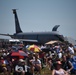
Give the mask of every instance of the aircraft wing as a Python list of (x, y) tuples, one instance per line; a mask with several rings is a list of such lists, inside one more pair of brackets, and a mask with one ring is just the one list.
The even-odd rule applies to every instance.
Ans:
[[(34, 40), (28, 39), (19, 39), (20, 41), (29, 42), (38, 42), (38, 40)], [(9, 37), (13, 38), (13, 35), (7, 34), (0, 34), (0, 35), (7, 36), (11, 36)]]
[(1, 35), (6, 36), (10, 36), (12, 39), (13, 35), (7, 34), (0, 34)]

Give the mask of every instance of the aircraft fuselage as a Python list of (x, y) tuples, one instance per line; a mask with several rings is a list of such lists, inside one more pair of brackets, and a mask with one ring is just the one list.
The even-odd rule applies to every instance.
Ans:
[[(59, 34), (55, 32), (25, 32), (27, 33), (22, 33), (14, 34), (14, 38), (17, 39), (27, 39), (36, 40), (40, 43), (44, 43), (48, 42), (52, 40), (59, 40), (63, 41), (63, 39), (62, 35)], [(60, 38), (59, 39), (59, 37), (60, 37)]]

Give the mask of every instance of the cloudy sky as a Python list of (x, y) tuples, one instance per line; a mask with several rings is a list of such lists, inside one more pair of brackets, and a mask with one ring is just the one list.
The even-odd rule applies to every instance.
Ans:
[[(56, 25), (60, 25), (60, 27), (58, 29), (59, 32), (65, 36), (68, 36), (73, 38), (76, 39), (76, 0), (0, 0), (0, 33), (4, 33), (8, 34), (7, 33), (11, 34), (15, 33), (15, 27), (14, 16), (12, 12), (12, 9), (18, 9), (17, 12), (21, 28), (23, 32), (32, 32), (32, 31), (34, 32), (45, 31), (43, 32), (47, 31), (51, 31), (54, 26)], [(4, 37), (5, 36), (0, 36), (0, 37)]]

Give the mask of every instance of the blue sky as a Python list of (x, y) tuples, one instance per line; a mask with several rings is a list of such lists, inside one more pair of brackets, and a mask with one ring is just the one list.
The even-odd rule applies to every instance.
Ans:
[[(47, 31), (51, 31), (54, 26), (56, 25), (60, 25), (60, 27), (58, 29), (59, 32), (65, 36), (68, 36), (73, 38), (76, 39), (76, 0), (0, 0), (0, 33), (7, 33), (11, 34), (15, 33), (15, 29), (14, 16), (12, 12), (12, 9), (18, 9), (17, 12), (21, 28), (23, 32), (30, 32), (32, 31), (34, 32), (45, 31), (43, 32)], [(1, 35), (0, 37), (2, 37)]]

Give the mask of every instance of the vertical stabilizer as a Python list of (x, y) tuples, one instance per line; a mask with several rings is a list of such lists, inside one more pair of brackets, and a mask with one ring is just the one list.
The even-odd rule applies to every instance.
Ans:
[(17, 14), (16, 9), (13, 9), (12, 8), (15, 19), (15, 25), (16, 33), (21, 33), (22, 31), (20, 27), (20, 26)]
[(57, 30), (60, 25), (55, 25), (52, 30), (53, 31), (57, 31)]

